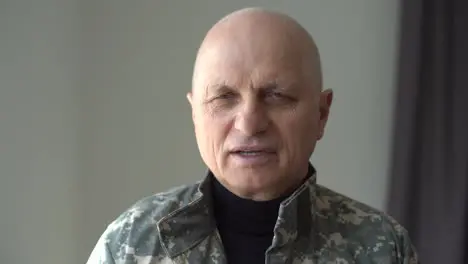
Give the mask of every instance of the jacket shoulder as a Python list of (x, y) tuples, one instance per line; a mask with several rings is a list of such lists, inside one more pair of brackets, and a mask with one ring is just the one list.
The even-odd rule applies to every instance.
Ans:
[(381, 260), (391, 258), (393, 263), (415, 263), (417, 257), (409, 237), (407, 230), (391, 216), (382, 211), (325, 187), (317, 184), (316, 197), (316, 219), (318, 223), (320, 235), (325, 246), (328, 244), (340, 245), (354, 252), (355, 256), (363, 256), (372, 257)]
[(381, 223), (386, 222), (398, 229), (400, 226), (394, 219), (384, 212), (368, 205), (351, 198), (350, 197), (332, 190), (322, 185), (317, 185), (316, 194), (316, 206), (317, 212), (320, 216), (335, 220), (339, 223), (347, 225), (358, 226), (362, 225), (367, 226), (371, 223)]
[(108, 225), (100, 240), (105, 242), (107, 249), (114, 259), (118, 259), (122, 260), (128, 258), (143, 257), (158, 257), (163, 258), (165, 254), (162, 249), (159, 239), (158, 221), (183, 206), (191, 202), (196, 196), (198, 189), (199, 183), (195, 183), (197, 184), (180, 186), (140, 199), (121, 214), (113, 221)]

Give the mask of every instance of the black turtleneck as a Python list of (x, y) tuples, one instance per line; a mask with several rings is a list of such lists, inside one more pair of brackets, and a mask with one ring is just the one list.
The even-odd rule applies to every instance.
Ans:
[[(234, 194), (227, 189), (210, 172), (214, 213), (216, 223), (222, 240), (227, 260), (229, 264), (247, 264), (265, 263), (265, 252), (272, 245), (274, 228), (277, 221), (279, 210), (281, 203), (295, 191), (295, 189), (281, 197), (270, 201), (255, 201), (242, 198)], [(306, 182), (316, 171), (310, 163), (307, 174), (302, 183)], [(303, 231), (307, 233), (311, 231)]]
[(214, 212), (217, 225), (223, 244), (227, 259), (229, 264), (251, 263), (253, 264), (265, 262), (265, 252), (272, 243), (274, 226), (277, 220), (280, 204), (287, 196), (268, 201), (262, 201), (262, 202), (244, 199), (233, 194), (222, 185), (213, 176), (213, 194)]

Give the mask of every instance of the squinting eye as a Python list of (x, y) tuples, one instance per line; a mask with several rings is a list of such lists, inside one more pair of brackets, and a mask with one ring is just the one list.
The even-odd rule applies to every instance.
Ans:
[(271, 102), (276, 104), (278, 103), (283, 104), (287, 104), (292, 103), (296, 101), (295, 98), (289, 96), (283, 93), (277, 92), (272, 92), (267, 94), (265, 99)]
[(232, 99), (236, 96), (235, 95), (234, 93), (226, 93), (222, 94), (216, 97), (215, 99), (221, 99), (223, 100)]
[(275, 97), (281, 98), (285, 97), (283, 94), (279, 93), (272, 93), (272, 95), (270, 96)]
[(271, 92), (273, 93), (269, 93), (267, 96), (273, 99), (286, 99), (289, 98), (285, 95), (281, 93), (275, 92)]

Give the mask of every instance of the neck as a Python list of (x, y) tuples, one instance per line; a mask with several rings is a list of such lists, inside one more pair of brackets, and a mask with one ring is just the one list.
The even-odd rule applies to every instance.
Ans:
[(223, 229), (225, 227), (231, 229), (235, 229), (240, 232), (255, 234), (261, 234), (272, 233), (276, 222), (280, 205), (287, 195), (272, 200), (264, 201), (256, 201), (240, 197), (231, 192), (225, 187), (215, 178), (213, 176), (213, 196), (215, 217), (219, 228)]

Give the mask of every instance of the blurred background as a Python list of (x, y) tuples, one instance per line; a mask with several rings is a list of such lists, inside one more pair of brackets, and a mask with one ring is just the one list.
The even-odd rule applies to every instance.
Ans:
[(193, 182), (204, 177), (206, 169), (199, 156), (193, 132), (190, 109), (185, 96), (190, 87), (192, 68), (198, 46), (207, 30), (221, 17), (237, 9), (250, 6), (261, 6), (284, 12), (298, 20), (314, 37), (321, 53), (325, 87), (335, 89), (335, 98), (325, 137), (319, 144), (311, 160), (318, 170), (318, 182), (393, 215), (408, 228), (426, 263), (464, 263), (466, 224), (465, 212), (468, 163), (467, 88), (467, 5), (461, 1), (406, 1), (390, 0), (224, 1), (202, 0), (197, 1), (45, 0), (2, 0), (0, 4), (0, 225), (0, 263), (84, 263), (97, 240), (108, 224), (138, 199), (172, 187)]

